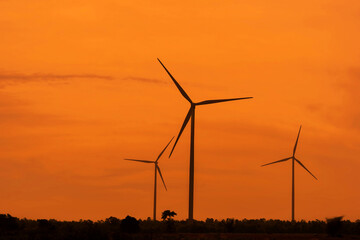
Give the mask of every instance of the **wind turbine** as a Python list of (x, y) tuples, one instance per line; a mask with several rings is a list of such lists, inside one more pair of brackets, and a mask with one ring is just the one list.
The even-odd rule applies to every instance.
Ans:
[(294, 190), (295, 187), (294, 182), (294, 175), (295, 165), (295, 161), (299, 164), (310, 174), (317, 180), (318, 180), (303, 164), (302, 162), (295, 157), (295, 154), (297, 146), (300, 133), (301, 129), (301, 125), (300, 127), (295, 144), (293, 151), (293, 155), (290, 157), (276, 161), (262, 165), (262, 167), (276, 163), (283, 162), (287, 161), (291, 159), (292, 161), (292, 221), (294, 221), (294, 203), (295, 205), (294, 199), (295, 201)]
[(207, 100), (199, 102), (193, 102), (189, 96), (171, 74), (159, 59), (157, 59), (168, 74), (182, 95), (190, 104), (190, 108), (186, 116), (182, 126), (173, 147), (169, 156), (171, 156), (180, 137), (184, 129), (191, 118), (191, 125), (190, 158), (189, 191), (189, 206), (188, 219), (193, 221), (193, 208), (194, 186), (194, 140), (195, 118), (195, 110), (196, 106), (219, 103), (222, 102), (240, 100), (253, 98), (251, 97), (237, 98), (225, 99)]
[(153, 217), (154, 222), (156, 219), (156, 209), (157, 191), (157, 172), (158, 172), (160, 176), (164, 186), (166, 190), (167, 190), (160, 168), (158, 165), (158, 162), (160, 158), (166, 149), (173, 139), (175, 137), (173, 137), (166, 146), (161, 152), (158, 156), (155, 161), (146, 160), (130, 159), (124, 159), (124, 160), (140, 162), (145, 163), (153, 163), (155, 168), (154, 187), (154, 200)]

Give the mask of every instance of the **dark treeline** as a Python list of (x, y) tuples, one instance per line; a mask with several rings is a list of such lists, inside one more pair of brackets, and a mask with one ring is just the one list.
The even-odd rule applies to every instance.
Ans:
[(39, 219), (37, 220), (21, 219), (13, 217), (8, 214), (0, 214), (0, 239), (11, 239), (15, 240), (20, 239), (38, 240), (46, 239), (50, 240), (54, 239), (59, 240), (67, 239), (75, 240), (120, 239), (132, 239), (131, 236), (144, 236), (140, 239), (153, 239), (145, 236), (152, 236), (153, 234), (172, 233), (295, 233), (328, 234), (336, 236), (345, 235), (360, 235), (360, 219), (354, 222), (348, 221), (341, 221), (341, 218), (328, 222), (318, 220), (314, 221), (301, 221), (295, 222), (276, 220), (267, 220), (263, 219), (255, 220), (249, 220), (245, 219), (241, 220), (230, 219), (222, 220), (207, 219), (206, 221), (179, 221), (168, 219), (163, 221), (139, 220), (129, 216), (123, 219), (112, 217), (98, 221), (85, 220), (75, 221), (63, 221)]

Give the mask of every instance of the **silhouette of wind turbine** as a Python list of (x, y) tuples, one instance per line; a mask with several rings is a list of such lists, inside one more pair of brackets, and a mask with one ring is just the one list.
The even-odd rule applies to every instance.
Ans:
[(207, 100), (195, 103), (191, 99), (188, 95), (163, 64), (159, 59), (157, 59), (168, 74), (182, 95), (190, 104), (190, 108), (186, 116), (182, 126), (173, 147), (169, 156), (171, 156), (180, 137), (184, 129), (191, 118), (191, 129), (190, 158), (189, 191), (189, 206), (188, 219), (193, 220), (193, 207), (194, 185), (194, 139), (195, 117), (195, 107), (197, 106), (224, 102), (231, 101), (249, 99), (253, 97), (236, 98), (226, 99)]
[(166, 149), (173, 139), (175, 137), (173, 137), (166, 146), (161, 152), (158, 156), (155, 161), (146, 160), (130, 159), (124, 159), (124, 160), (140, 162), (145, 163), (153, 163), (155, 167), (155, 171), (154, 186), (154, 200), (153, 217), (154, 222), (156, 219), (156, 209), (157, 191), (157, 172), (158, 172), (160, 176), (164, 186), (167, 192), (167, 188), (164, 180), (159, 166), (158, 167), (158, 162), (160, 158)]
[(265, 166), (281, 162), (284, 162), (289, 160), (292, 159), (292, 221), (294, 221), (294, 206), (295, 202), (294, 189), (295, 188), (294, 181), (294, 175), (295, 165), (294, 167), (295, 161), (299, 164), (311, 175), (317, 180), (318, 180), (303, 164), (302, 162), (295, 157), (295, 153), (297, 148), (298, 141), (302, 125), (300, 127), (295, 144), (293, 151), (293, 155), (290, 157), (276, 161), (262, 165), (262, 167)]

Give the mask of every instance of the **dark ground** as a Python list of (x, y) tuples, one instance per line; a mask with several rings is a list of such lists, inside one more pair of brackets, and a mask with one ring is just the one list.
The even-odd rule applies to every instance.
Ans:
[(325, 234), (274, 234), (238, 233), (179, 233), (167, 234), (136, 234), (129, 236), (124, 236), (124, 239), (141, 240), (360, 240), (360, 236), (357, 235), (337, 237), (330, 237)]

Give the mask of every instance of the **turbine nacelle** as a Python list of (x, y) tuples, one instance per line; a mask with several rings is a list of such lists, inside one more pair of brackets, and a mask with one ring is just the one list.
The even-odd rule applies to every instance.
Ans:
[(301, 125), (297, 136), (297, 137), (294, 147), (293, 151), (293, 155), (290, 157), (276, 161), (272, 162), (262, 165), (261, 166), (261, 167), (273, 164), (287, 161), (291, 159), (294, 161), (295, 161), (301, 166), (311, 175), (317, 180), (318, 180), (304, 165), (302, 162), (295, 157), (295, 154), (298, 142), (301, 129), (302, 126)]
[(180, 137), (184, 129), (192, 116), (194, 115), (195, 107), (201, 105), (205, 105), (218, 103), (232, 101), (248, 99), (251, 99), (252, 97), (235, 98), (225, 99), (219, 99), (207, 100), (199, 102), (193, 102), (189, 96), (172, 75), (160, 60), (161, 59), (157, 59), (162, 66), (168, 74), (182, 95), (191, 105), (189, 110), (186, 116), (182, 126), (176, 140), (172, 149), (169, 155), (170, 158)]
[(145, 163), (153, 163), (155, 166), (156, 172), (159, 173), (160, 176), (164, 186), (167, 191), (167, 188), (164, 180), (159, 166), (158, 167), (158, 162), (160, 158), (169, 145), (173, 139), (175, 137), (172, 137), (172, 138), (162, 151), (160, 153), (156, 159), (155, 161), (147, 160), (131, 159), (123, 159), (129, 161), (133, 161)]

